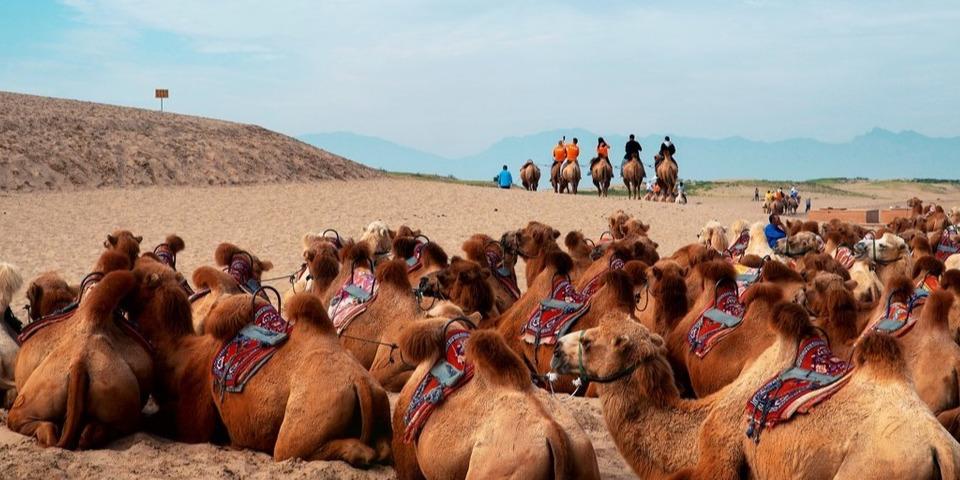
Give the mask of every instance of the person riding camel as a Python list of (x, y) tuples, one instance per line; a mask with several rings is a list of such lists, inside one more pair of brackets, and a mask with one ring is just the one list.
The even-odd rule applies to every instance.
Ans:
[(568, 163), (572, 162), (576, 162), (580, 152), (577, 138), (573, 138), (572, 143), (566, 144), (565, 149), (566, 154), (565, 159), (561, 165), (560, 169), (561, 175), (565, 168)]
[[(598, 161), (605, 160), (610, 165), (609, 155), (609, 146), (601, 136), (598, 138), (597, 153), (596, 158), (592, 159), (590, 166), (591, 170)], [(610, 164), (612, 170), (612, 163), (611, 165)]]
[(564, 146), (564, 140), (562, 139), (558, 141), (557, 146), (553, 150), (553, 155), (554, 163), (560, 163), (564, 161), (566, 157), (566, 150)]
[(661, 144), (659, 154), (656, 159), (655, 168), (665, 157), (665, 153), (669, 152), (675, 163), (677, 159), (674, 156), (676, 152), (676, 147), (671, 141), (669, 136), (665, 136), (664, 140)]
[(625, 146), (625, 154), (621, 163), (621, 174), (625, 165), (629, 160), (634, 159), (640, 162), (640, 153), (642, 150), (640, 143), (635, 140), (635, 136), (633, 134), (629, 134), (629, 139)]

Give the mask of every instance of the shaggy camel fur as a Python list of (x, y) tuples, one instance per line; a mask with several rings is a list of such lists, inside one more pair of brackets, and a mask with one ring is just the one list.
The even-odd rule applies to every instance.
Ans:
[(0, 312), (3, 316), (2, 329), (0, 333), (0, 388), (3, 392), (2, 404), (3, 408), (9, 408), (16, 395), (16, 389), (14, 381), (14, 372), (17, 355), (19, 351), (19, 346), (17, 342), (18, 330), (23, 325), (16, 325), (20, 322), (15, 316), (10, 308), (14, 294), (23, 286), (23, 280), (17, 268), (11, 264), (0, 261)]
[[(133, 233), (127, 230), (118, 230), (108, 235), (103, 245), (108, 250), (113, 250), (126, 255), (129, 265), (133, 265), (139, 254), (140, 247), (143, 237), (134, 235)], [(97, 268), (92, 271), (99, 271)]]
[[(549, 370), (550, 348), (542, 346), (538, 347), (527, 343), (519, 334), (533, 312), (540, 307), (540, 301), (550, 296), (554, 277), (567, 275), (572, 268), (572, 261), (568, 255), (559, 251), (548, 253), (545, 260), (546, 267), (533, 284), (516, 303), (497, 320), (497, 329), (504, 336), (508, 345), (524, 359), (530, 369), (538, 375), (545, 375)], [(631, 316), (635, 308), (634, 277), (625, 271), (617, 270), (609, 270), (600, 277), (601, 286), (591, 298), (589, 310), (578, 319), (570, 328), (574, 331), (585, 329), (595, 325), (598, 320), (605, 312), (614, 311)], [(561, 377), (551, 385), (554, 391), (573, 392), (575, 388), (570, 377)]]
[(642, 162), (638, 159), (630, 159), (623, 167), (621, 172), (625, 185), (628, 190), (628, 198), (640, 200), (643, 189), (643, 180), (645, 176), (645, 170)]
[(395, 466), (399, 479), (476, 478), (522, 478), (539, 479), (562, 478), (600, 478), (596, 455), (588, 438), (576, 423), (562, 422), (550, 413), (551, 408), (532, 387), (526, 367), (497, 332), (480, 330), (472, 332), (466, 346), (465, 361), (474, 366), (474, 377), (436, 407), (414, 443), (405, 443), (401, 434), (405, 429), (404, 417), (416, 388), (445, 351), (444, 327), (466, 329), (470, 326), (455, 318), (423, 321), (404, 335), (401, 345), (405, 357), (418, 364), (416, 371), (401, 393), (393, 417)]
[(390, 258), (391, 249), (396, 238), (396, 232), (390, 230), (385, 222), (378, 220), (372, 222), (365, 227), (357, 243), (366, 243), (369, 247), (377, 264)]
[[(643, 478), (663, 478), (675, 472), (674, 478), (736, 479), (745, 474), (753, 478), (957, 478), (960, 448), (923, 404), (911, 386), (898, 341), (881, 333), (865, 336), (854, 358), (855, 367), (847, 384), (825, 402), (783, 424), (765, 430), (758, 444), (745, 435), (744, 406), (758, 387), (793, 363), (799, 339), (817, 334), (800, 306), (783, 302), (776, 307), (771, 321), (778, 339), (729, 387), (700, 401), (681, 400), (673, 383), (663, 340), (639, 325), (602, 326), (562, 338), (554, 363), (561, 372), (584, 370), (590, 377), (620, 377), (605, 385), (601, 392), (604, 415), (618, 448), (636, 473)], [(663, 432), (657, 436), (647, 435), (651, 431)]]
[(724, 260), (705, 262), (697, 267), (702, 293), (686, 314), (665, 337), (672, 365), (680, 378), (688, 378), (696, 397), (701, 398), (719, 390), (736, 379), (748, 365), (773, 343), (774, 337), (767, 327), (766, 321), (775, 304), (784, 300), (793, 299), (804, 283), (801, 276), (781, 263), (770, 261), (765, 264), (758, 283), (750, 287), (743, 293), (742, 300), (747, 308), (742, 322), (728, 336), (717, 342), (703, 358), (698, 357), (691, 349), (687, 339), (688, 333), (701, 314), (714, 300), (718, 281), (735, 282), (737, 274), (732, 265)]
[(686, 281), (689, 276), (690, 268), (670, 259), (658, 261), (644, 271), (645, 287), (637, 300), (637, 309), (636, 314), (640, 322), (646, 326), (652, 331), (665, 335), (686, 315), (690, 304)]
[(581, 231), (571, 231), (564, 237), (564, 245), (567, 249), (567, 251), (574, 263), (573, 268), (570, 273), (571, 279), (579, 279), (582, 275), (594, 262), (593, 254), (594, 248)]
[(564, 168), (562, 172), (560, 172), (559, 185), (559, 193), (563, 193), (567, 192), (576, 195), (578, 191), (579, 183), (582, 177), (580, 165), (575, 161), (570, 161)]
[(519, 173), (523, 188), (528, 191), (537, 191), (541, 174), (540, 168), (532, 161), (527, 161), (521, 168)]
[(560, 250), (556, 240), (560, 235), (559, 231), (540, 222), (530, 221), (526, 227), (506, 235), (504, 248), (510, 253), (515, 253), (525, 260), (525, 278), (527, 289), (531, 286), (544, 267), (544, 258), (547, 253)]
[(774, 256), (774, 251), (769, 245), (764, 230), (765, 224), (762, 222), (756, 222), (751, 225), (749, 230), (750, 234), (749, 242), (746, 250), (745, 251), (745, 255), (754, 255), (762, 258)]
[[(294, 296), (286, 305), (285, 317), (293, 326), (285, 343), (247, 384), (242, 393), (219, 394), (213, 382), (209, 366), (198, 373), (206, 375), (210, 391), (233, 447), (270, 452), (277, 461), (295, 458), (307, 460), (342, 460), (354, 466), (366, 466), (376, 463), (387, 463), (391, 460), (389, 406), (386, 392), (374, 379), (341, 345), (322, 303), (312, 294), (302, 293)], [(229, 341), (252, 320), (254, 310), (266, 302), (247, 294), (223, 296), (209, 315), (207, 330), (219, 342)], [(213, 342), (213, 350), (194, 350), (195, 354), (207, 358), (221, 347)]]
[[(474, 234), (462, 244), (461, 249), (466, 253), (467, 259), (477, 263), (492, 273), (499, 269), (503, 271), (515, 282), (517, 278), (515, 268), (517, 257), (516, 252), (503, 247), (503, 242), (498, 242), (484, 234)], [(515, 303), (517, 299), (512, 291), (492, 274), (485, 277), (494, 295), (495, 309), (502, 313)], [(491, 265), (486, 253), (489, 248), (501, 259), (500, 265)], [(519, 289), (519, 285), (515, 286)]]
[(17, 377), (18, 396), (7, 417), (8, 427), (13, 431), (36, 438), (41, 446), (84, 449), (97, 447), (114, 438), (134, 432), (139, 427), (141, 412), (153, 384), (153, 362), (149, 351), (116, 323), (114, 314), (122, 300), (136, 288), (136, 280), (130, 271), (115, 271), (106, 274), (96, 287), (87, 292), (73, 317), (63, 321), (57, 337), (35, 335), (22, 346), (27, 361), (34, 361), (33, 355), (27, 351), (33, 343), (49, 341), (48, 353), (39, 360), (28, 376)]
[(617, 240), (636, 235), (641, 236), (647, 236), (650, 226), (641, 222), (640, 220), (634, 218), (627, 214), (622, 210), (616, 210), (608, 219), (609, 231), (613, 238)]
[[(445, 251), (437, 244), (433, 242), (428, 241), (421, 246), (419, 261), (420, 267), (408, 273), (409, 282), (413, 285), (418, 285), (421, 278), (435, 273), (448, 266), (448, 257)], [(421, 244), (421, 240), (413, 237), (401, 237), (394, 240), (392, 250), (393, 258), (405, 260), (414, 256), (416, 248)]]
[(949, 330), (956, 342), (960, 343), (960, 270), (954, 269), (948, 269), (943, 272), (941, 279), (941, 288), (953, 294), (955, 298), (955, 302), (951, 308), (949, 318)]
[[(209, 290), (207, 294), (201, 296), (192, 302), (192, 308), (194, 328), (197, 333), (204, 333), (206, 318), (221, 296), (243, 293), (240, 283), (230, 274), (208, 266), (202, 266), (193, 272), (193, 282), (198, 291)], [(227, 243), (221, 243), (215, 251), (214, 257), (216, 264), (222, 267), (229, 267), (236, 256), (252, 262), (250, 275), (259, 284), (263, 273), (273, 268), (272, 262), (263, 260), (233, 244)]]
[(819, 272), (808, 275), (808, 283), (797, 293), (797, 303), (804, 307), (813, 318), (812, 323), (824, 332), (834, 355), (842, 359), (851, 358), (852, 351), (863, 329), (873, 313), (873, 309), (861, 309), (861, 305), (856, 299), (852, 291), (855, 286), (855, 281), (845, 279), (835, 273)]
[[(501, 315), (495, 304), (494, 292), (491, 287), (490, 280), (491, 273), (489, 269), (482, 267), (479, 263), (454, 256), (447, 267), (439, 271), (434, 275), (427, 278), (427, 286), (422, 293), (438, 298), (447, 299), (457, 306), (465, 313), (478, 313), (484, 321), (488, 321)], [(491, 326), (481, 321), (480, 328)]]
[(729, 246), (726, 229), (717, 221), (713, 220), (707, 222), (698, 234), (698, 243), (704, 246), (712, 248), (720, 252), (726, 251)]
[(613, 169), (608, 159), (600, 158), (599, 160), (592, 162), (591, 171), (591, 175), (593, 183), (598, 191), (598, 196), (603, 197), (607, 197), (610, 184), (613, 177)]

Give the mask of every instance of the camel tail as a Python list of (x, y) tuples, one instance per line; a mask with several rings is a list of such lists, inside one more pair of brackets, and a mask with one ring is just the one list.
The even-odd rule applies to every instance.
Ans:
[(954, 479), (959, 478), (960, 472), (957, 467), (956, 459), (949, 448), (930, 446), (932, 466), (931, 464), (932, 476), (933, 479)]
[(89, 380), (89, 376), (84, 361), (80, 360), (71, 365), (68, 377), (68, 385), (66, 403), (66, 414), (62, 434), (57, 444), (58, 448), (69, 448), (77, 442), (81, 429), (81, 423), (84, 412)]
[(357, 398), (360, 411), (361, 423), (361, 433), (360, 440), (365, 444), (372, 444), (374, 433), (376, 417), (374, 410), (374, 406), (373, 393), (368, 383), (361, 379), (354, 382), (354, 387)]
[(547, 435), (547, 446), (550, 452), (552, 460), (553, 473), (552, 477), (556, 479), (571, 479), (576, 478), (576, 471), (573, 465), (573, 456), (569, 454), (571, 449), (569, 437), (559, 426), (555, 421), (551, 419), (548, 424)]

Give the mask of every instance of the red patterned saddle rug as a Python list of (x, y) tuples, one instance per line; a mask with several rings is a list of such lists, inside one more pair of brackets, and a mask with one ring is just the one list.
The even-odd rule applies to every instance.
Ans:
[(520, 298), (521, 293), (518, 284), (516, 275), (514, 271), (504, 265), (503, 257), (498, 251), (491, 249), (487, 249), (485, 253), (488, 264), (491, 269), (495, 279), (506, 289), (515, 300)]
[(789, 420), (796, 413), (808, 413), (811, 409), (831, 396), (846, 384), (853, 366), (833, 355), (826, 340), (816, 336), (804, 339), (799, 343), (797, 355), (793, 364), (768, 381), (752, 396), (747, 405), (746, 412), (749, 417), (747, 436), (759, 443), (761, 431), (765, 428), (772, 428)]
[(749, 244), (750, 236), (749, 231), (745, 229), (739, 236), (736, 241), (723, 252), (721, 252), (723, 256), (729, 260), (739, 260), (744, 254)]
[(849, 270), (853, 266), (855, 259), (853, 252), (849, 247), (843, 246), (839, 246), (836, 250), (834, 254), (834, 259), (838, 261), (845, 269)]
[(704, 358), (711, 349), (721, 340), (730, 334), (742, 323), (746, 308), (740, 301), (738, 288), (735, 282), (721, 280), (717, 285), (714, 301), (703, 311), (688, 332), (687, 339), (691, 352), (695, 353), (699, 358)]
[[(177, 270), (176, 265), (176, 255), (167, 243), (162, 243), (155, 248), (153, 252), (160, 260), (160, 261), (168, 266), (175, 271)], [(181, 287), (188, 296), (192, 296), (195, 292), (194, 291), (185, 278), (183, 278), (180, 283)]]
[(259, 280), (254, 277), (254, 272), (252, 262), (252, 257), (246, 253), (238, 253), (233, 256), (230, 264), (225, 271), (235, 279), (241, 288), (248, 293), (254, 294), (260, 290), (261, 286)]
[(901, 337), (910, 331), (919, 319), (920, 313), (929, 293), (925, 288), (918, 288), (911, 295), (906, 302), (893, 302), (889, 299), (885, 310), (873, 321), (867, 327), (864, 332), (875, 331), (892, 335), (896, 337)]
[(621, 258), (612, 257), (610, 261), (607, 269), (594, 276), (580, 291), (581, 294), (591, 297), (598, 291), (601, 285), (601, 279), (609, 270), (622, 270), (626, 264)]
[(446, 335), (444, 355), (430, 370), (420, 382), (415, 390), (404, 416), (405, 429), (403, 439), (405, 443), (410, 443), (417, 439), (423, 427), (433, 412), (442, 402), (470, 380), (474, 373), (473, 365), (465, 361), (465, 348), (470, 335), (469, 331), (461, 329), (449, 330)]
[(953, 254), (960, 252), (960, 241), (957, 240), (957, 231), (955, 227), (951, 226), (944, 230), (941, 236), (940, 242), (937, 244), (935, 256), (939, 261), (944, 261)]
[(556, 276), (553, 281), (553, 285), (550, 296), (540, 302), (540, 306), (532, 313), (520, 332), (521, 338), (529, 344), (538, 345), (554, 345), (558, 338), (565, 334), (574, 323), (589, 310), (589, 295), (577, 291), (568, 278), (561, 276)]
[(328, 314), (339, 336), (342, 334), (353, 320), (365, 311), (370, 303), (375, 300), (378, 289), (374, 274), (368, 270), (355, 270), (352, 275), (331, 299), (328, 309)]
[(270, 303), (259, 307), (254, 313), (253, 322), (244, 327), (235, 337), (224, 344), (214, 359), (212, 367), (214, 386), (219, 393), (221, 400), (226, 392), (235, 393), (242, 392), (246, 384), (269, 360), (286, 340), (292, 327)]

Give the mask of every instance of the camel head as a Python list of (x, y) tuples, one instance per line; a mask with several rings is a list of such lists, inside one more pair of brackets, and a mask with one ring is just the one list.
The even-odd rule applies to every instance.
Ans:
[(155, 341), (159, 336), (166, 335), (182, 336), (194, 334), (190, 301), (182, 288), (183, 276), (166, 265), (145, 254), (137, 260), (133, 271), (138, 287), (129, 306), (130, 319), (136, 322), (149, 338)]
[(812, 252), (818, 252), (822, 250), (823, 245), (823, 241), (818, 234), (807, 231), (801, 231), (778, 241), (774, 250), (775, 253), (789, 257), (797, 257)]
[(960, 224), (960, 207), (951, 207), (947, 216), (950, 223), (954, 225)]
[(340, 261), (339, 252), (336, 246), (331, 242), (324, 239), (312, 242), (303, 252), (303, 258), (312, 281), (327, 285), (335, 279), (339, 273), (340, 267)]
[(798, 269), (805, 280), (811, 279), (818, 273), (823, 272), (835, 274), (840, 276), (845, 280), (850, 280), (850, 272), (833, 256), (827, 253), (816, 253), (812, 252), (805, 255), (798, 261)]
[(886, 225), (886, 229), (891, 231), (894, 233), (900, 233), (912, 229), (918, 228), (920, 224), (917, 219), (901, 217), (896, 217)]
[(227, 267), (229, 273), (236, 279), (238, 283), (246, 283), (248, 279), (253, 278), (259, 283), (261, 281), (263, 272), (271, 270), (273, 266), (272, 262), (260, 259), (251, 253), (231, 243), (221, 243), (217, 248), (215, 252), (215, 260), (218, 266)]
[(666, 358), (667, 349), (662, 337), (649, 331), (645, 326), (624, 318), (619, 314), (611, 313), (603, 318), (597, 327), (570, 333), (559, 339), (555, 348), (551, 366), (557, 373), (574, 375), (598, 383), (610, 383), (632, 378), (641, 381), (641, 390), (655, 401), (662, 401), (670, 391), (676, 396), (676, 388), (672, 380), (673, 373)]
[(718, 221), (712, 220), (707, 222), (698, 234), (698, 243), (706, 247), (709, 247), (722, 252), (728, 248), (727, 233), (725, 228)]
[[(648, 300), (651, 304), (649, 308), (653, 308), (662, 316), (656, 320), (670, 322), (665, 325), (657, 325), (658, 330), (665, 333), (674, 327), (676, 323), (686, 314), (689, 308), (686, 279), (690, 272), (690, 268), (684, 267), (672, 260), (661, 260), (648, 268), (645, 274), (648, 292)], [(638, 307), (642, 309), (648, 308), (645, 304)]]
[(920, 212), (924, 211), (923, 210), (923, 204), (921, 200), (916, 197), (912, 197), (907, 201), (907, 205), (913, 210)]
[(838, 246), (846, 246), (851, 248), (866, 234), (866, 230), (858, 225), (857, 226), (835, 219), (833, 219), (828, 222), (823, 223), (820, 227), (820, 232), (821, 237)]
[(891, 263), (899, 260), (905, 257), (908, 253), (908, 245), (903, 239), (892, 233), (886, 232), (878, 239), (864, 239), (857, 243), (853, 248), (855, 255), (858, 260), (866, 260), (883, 264)]
[(820, 272), (813, 276), (798, 292), (796, 296), (796, 302), (805, 308), (811, 316), (820, 317), (836, 316), (838, 313), (845, 312), (855, 320), (847, 322), (844, 326), (856, 329), (856, 314), (858, 305), (852, 291), (857, 286), (857, 282), (852, 280), (846, 280), (842, 277), (832, 273)]
[(549, 226), (539, 222), (531, 221), (527, 226), (521, 229), (516, 232), (516, 248), (515, 252), (522, 257), (536, 257), (550, 250), (559, 249), (556, 239), (561, 235), (559, 231)]
[(422, 236), (422, 231), (419, 229), (413, 229), (412, 227), (405, 225), (401, 225), (397, 230), (395, 234), (392, 234), (393, 238), (402, 238), (407, 237), (414, 238)]
[(365, 227), (363, 232), (360, 237), (359, 242), (368, 244), (374, 255), (383, 255), (390, 252), (393, 242), (395, 233), (389, 229), (389, 227), (382, 221), (378, 220), (372, 222)]
[[(509, 237), (516, 237), (515, 232), (507, 232), (503, 236), (500, 242), (493, 240), (490, 236), (483, 234), (475, 234), (462, 243), (461, 249), (467, 254), (467, 258), (493, 269), (503, 267), (511, 271), (514, 270), (517, 260), (516, 247), (510, 248), (503, 246), (510, 241)], [(493, 256), (501, 259), (502, 265), (491, 265), (487, 255), (488, 251), (492, 252)]]
[(608, 217), (609, 231), (615, 240), (621, 238), (625, 235), (625, 229), (624, 227), (627, 221), (632, 218), (622, 210), (618, 210)]
[[(571, 256), (577, 259), (585, 259), (596, 260), (593, 257), (594, 249), (594, 245), (592, 241), (588, 242), (587, 239), (581, 231), (571, 231), (564, 237), (564, 244)], [(598, 252), (602, 252), (602, 250), (598, 250)]]
[(131, 232), (127, 230), (117, 230), (110, 234), (108, 234), (103, 246), (109, 250), (117, 250), (127, 255), (130, 259), (131, 263), (134, 262), (139, 253), (139, 248), (143, 238), (142, 236), (136, 236)]
[(79, 287), (68, 285), (66, 281), (56, 273), (48, 272), (42, 274), (32, 281), (27, 289), (26, 296), (28, 300), (29, 317), (31, 322), (35, 321), (67, 306), (75, 300), (79, 294)]
[(16, 266), (5, 262), (0, 262), (0, 314), (3, 314), (12, 302), (13, 294), (21, 288), (23, 284), (23, 279)]
[(436, 290), (441, 298), (446, 298), (462, 308), (463, 312), (470, 313), (479, 313), (484, 320), (491, 318), (495, 300), (493, 289), (487, 280), (491, 274), (490, 270), (473, 261), (454, 256), (447, 267), (437, 272), (432, 279), (427, 278), (426, 282), (431, 290)]

